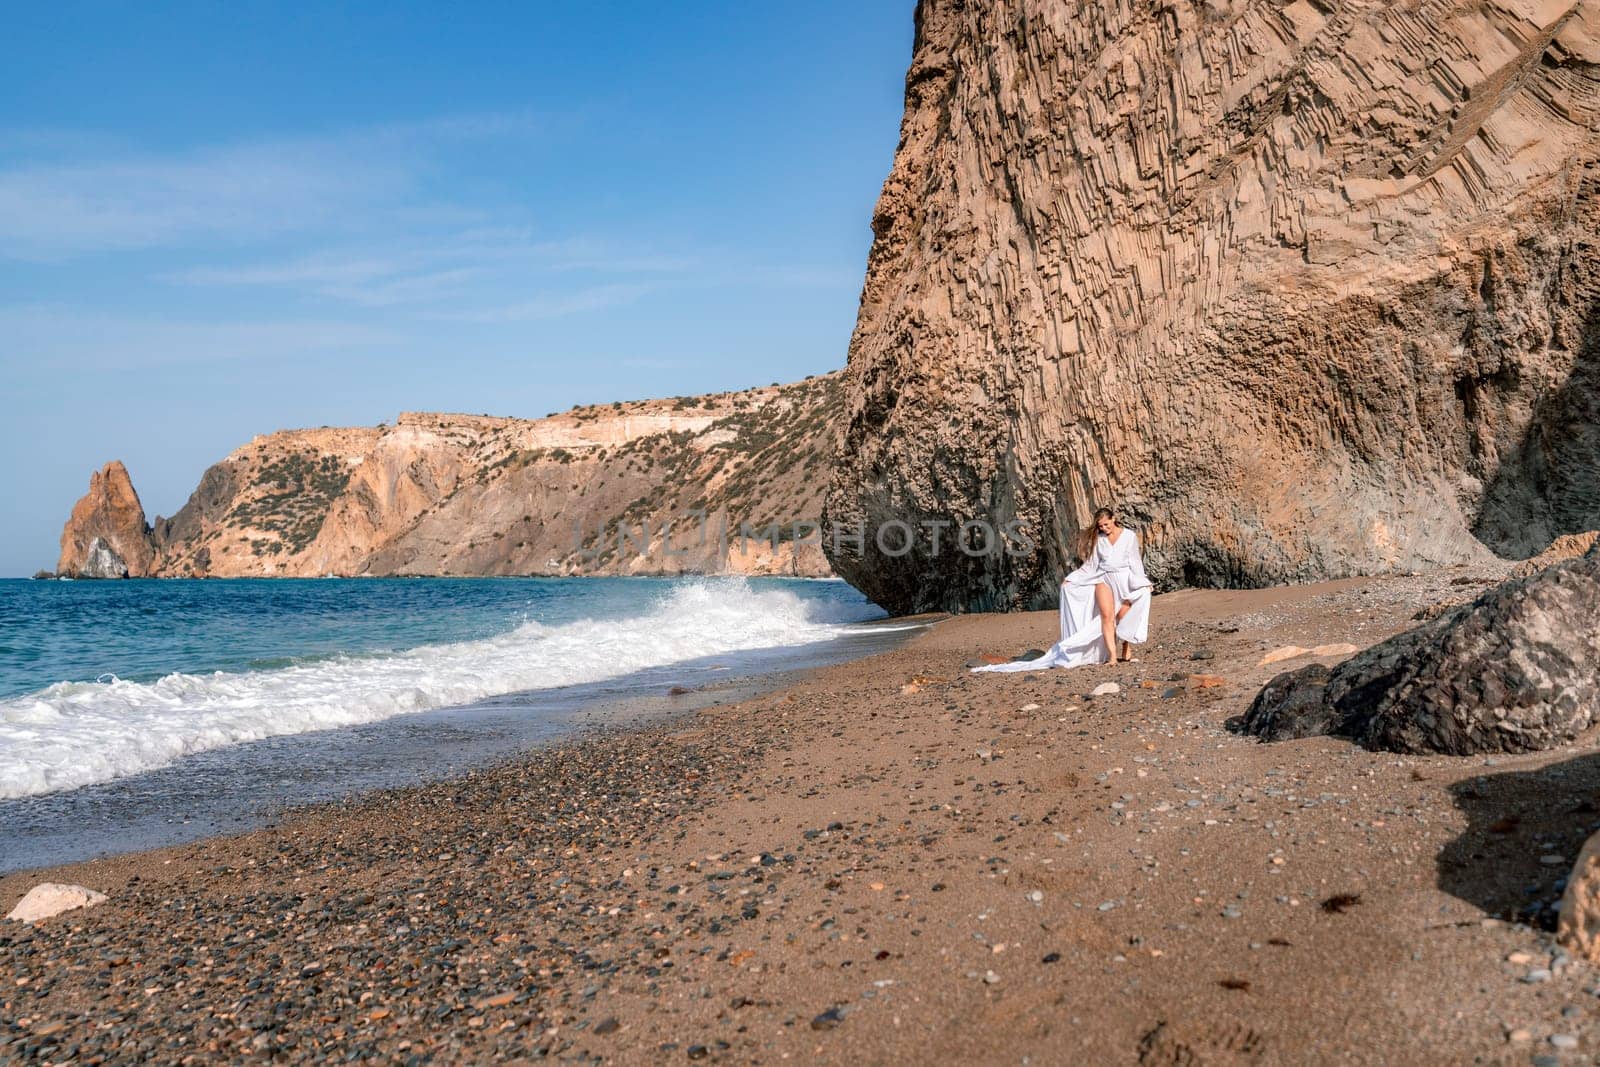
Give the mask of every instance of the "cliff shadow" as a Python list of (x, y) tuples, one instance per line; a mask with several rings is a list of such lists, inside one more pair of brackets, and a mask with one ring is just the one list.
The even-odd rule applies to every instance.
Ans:
[[(1579, 849), (1600, 823), (1600, 751), (1529, 770), (1487, 774), (1461, 780), (1449, 788), (1456, 805), (1469, 820), (1461, 834), (1443, 848), (1437, 856), (1438, 888), (1494, 916), (1553, 930), (1563, 884)], [(1543, 864), (1541, 857), (1559, 855), (1561, 864)]]
[[(1502, 558), (1522, 559), (1543, 550), (1556, 537), (1600, 528), (1600, 304), (1594, 305), (1584, 315), (1572, 370), (1563, 384), (1535, 403), (1531, 420), (1519, 444), (1504, 457), (1487, 484), (1473, 526), (1473, 535)], [(1469, 418), (1474, 414), (1479, 383), (1474, 379), (1458, 382), (1457, 393)]]

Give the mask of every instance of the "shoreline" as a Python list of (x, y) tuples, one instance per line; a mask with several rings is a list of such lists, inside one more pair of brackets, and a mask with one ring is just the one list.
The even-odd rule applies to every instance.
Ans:
[(664, 569), (617, 574), (601, 573), (593, 574), (526, 572), (501, 574), (401, 573), (368, 573), (304, 575), (247, 575), (225, 576), (172, 574), (129, 576), (118, 578), (78, 577), (42, 572), (31, 575), (0, 576), (0, 580), (13, 582), (50, 581), (98, 583), (197, 581), (211, 583), (246, 581), (286, 582), (299, 581), (375, 579), (388, 580), (476, 580), (480, 579), (503, 580), (584, 580), (597, 578), (722, 579), (778, 578), (783, 580), (849, 583), (835, 573), (821, 574), (791, 574), (727, 570), (717, 571), (698, 570), (670, 571)]
[[(846, 662), (900, 643), (939, 616), (848, 623), (838, 636), (815, 644), (752, 649), (707, 658), (720, 664), (691, 660), (584, 683), (503, 695), (468, 705), (429, 709), (355, 725), (276, 736), (190, 755), (165, 766), (68, 790), (0, 800), (0, 824), (10, 823), (13, 847), (0, 854), (0, 876), (231, 836), (272, 825), (302, 809), (349, 802), (386, 789), (444, 783), (471, 771), (492, 769), (545, 746), (577, 740), (595, 732), (672, 721), (707, 706), (750, 699), (787, 684), (818, 666)], [(337, 774), (338, 782), (323, 784), (319, 773)], [(63, 845), (52, 844), (66, 831), (75, 839)]]
[[(0, 1059), (43, 1062), (75, 1056), (322, 1059), (359, 1052), (386, 1060), (446, 1063), (551, 1056), (617, 1062), (945, 1061), (1241, 1064), (1571, 1059), (1552, 1035), (1596, 1049), (1596, 974), (1552, 951), (1540, 929), (1564, 869), (1540, 857), (1574, 855), (1594, 817), (1569, 813), (1600, 790), (1600, 765), (1589, 744), (1513, 758), (1400, 757), (1325, 738), (1266, 746), (1226, 728), (1270, 675), (1302, 663), (1259, 664), (1271, 647), (1346, 641), (1363, 647), (1412, 625), (1411, 614), (1441, 600), (1473, 596), (1501, 571), (1487, 568), (1258, 590), (1184, 591), (1159, 596), (1140, 663), (998, 677), (966, 674), (967, 660), (1045, 644), (1055, 613), (951, 617), (887, 653), (804, 671), (774, 690), (652, 723), (603, 730), (452, 779), (290, 812), (272, 829), (0, 877), (6, 908), (37, 880), (75, 881), (111, 895), (107, 903), (29, 927), (0, 922)], [(1123, 691), (1091, 701), (1084, 694), (1109, 679)]]

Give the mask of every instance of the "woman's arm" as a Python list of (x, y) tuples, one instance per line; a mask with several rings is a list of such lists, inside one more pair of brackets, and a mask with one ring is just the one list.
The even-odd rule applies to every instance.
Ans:
[(1133, 538), (1129, 546), (1129, 564), (1134, 576), (1134, 580), (1131, 584), (1136, 588), (1148, 587), (1152, 585), (1145, 570), (1138, 536), (1131, 529), (1126, 532)]

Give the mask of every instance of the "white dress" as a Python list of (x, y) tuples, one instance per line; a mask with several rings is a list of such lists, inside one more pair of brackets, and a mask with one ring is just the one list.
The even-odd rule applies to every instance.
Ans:
[(1111, 656), (1105, 646), (1101, 619), (1094, 595), (1095, 586), (1103, 582), (1111, 591), (1116, 611), (1126, 602), (1131, 607), (1115, 628), (1117, 639), (1139, 645), (1147, 640), (1152, 590), (1142, 562), (1137, 535), (1125, 527), (1114, 543), (1104, 535), (1097, 535), (1095, 551), (1089, 560), (1063, 580), (1060, 592), (1060, 640), (1042, 658), (973, 668), (982, 672), (1016, 672), (1108, 662)]

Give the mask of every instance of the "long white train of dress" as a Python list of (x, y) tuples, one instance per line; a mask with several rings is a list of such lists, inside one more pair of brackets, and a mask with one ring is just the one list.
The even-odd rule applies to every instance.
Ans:
[(1034, 660), (1010, 662), (973, 668), (974, 672), (1014, 672), (1056, 668), (1068, 668), (1110, 661), (1110, 655), (1105, 646), (1101, 619), (1094, 593), (1096, 584), (1105, 583), (1113, 593), (1114, 609), (1127, 602), (1129, 611), (1116, 625), (1117, 639), (1140, 645), (1147, 640), (1151, 601), (1151, 584), (1145, 572), (1135, 533), (1126, 527), (1113, 545), (1103, 534), (1097, 538), (1096, 549), (1090, 560), (1065, 578), (1060, 589), (1060, 639), (1044, 656)]

